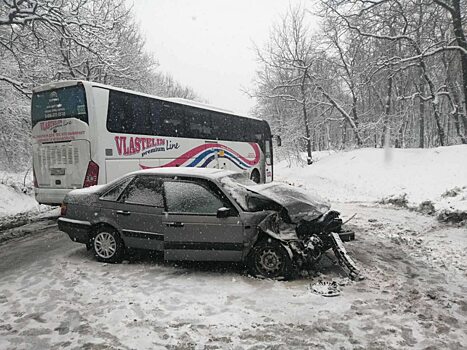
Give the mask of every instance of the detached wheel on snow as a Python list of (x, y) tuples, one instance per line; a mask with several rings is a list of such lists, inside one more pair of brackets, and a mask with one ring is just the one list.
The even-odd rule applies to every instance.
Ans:
[(119, 263), (123, 260), (124, 252), (124, 247), (123, 242), (118, 234), (115, 230), (108, 227), (100, 228), (92, 240), (92, 248), (95, 256), (97, 260), (101, 262), (112, 263)]
[(247, 264), (251, 274), (258, 277), (262, 277), (276, 279), (278, 278), (289, 279), (293, 277), (293, 267), (292, 262), (288, 253), (285, 249), (279, 242), (269, 239), (270, 240), (258, 242), (252, 249), (248, 257)]

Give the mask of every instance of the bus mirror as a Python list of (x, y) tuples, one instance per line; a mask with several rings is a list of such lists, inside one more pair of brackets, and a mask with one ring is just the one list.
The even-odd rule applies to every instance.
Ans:
[(281, 147), (282, 143), (281, 136), (279, 135), (275, 135), (276, 139), (277, 146), (280, 147)]

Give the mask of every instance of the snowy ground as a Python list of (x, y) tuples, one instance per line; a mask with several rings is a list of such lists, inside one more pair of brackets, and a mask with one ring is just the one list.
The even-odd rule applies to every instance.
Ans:
[[(441, 224), (435, 217), (376, 203), (384, 198), (406, 194), (409, 206), (415, 207), (425, 200), (431, 200), (439, 212), (443, 207), (462, 208), (466, 201), (467, 167), (467, 145), (429, 150), (394, 150), (389, 157), (381, 150), (367, 149), (331, 154), (317, 153), (318, 161), (310, 167), (288, 167), (283, 163), (276, 167), (275, 177), (311, 189), (332, 200), (334, 208), (341, 211), (345, 219), (357, 212), (350, 224), (356, 233), (357, 241), (345, 244), (366, 277), (364, 281), (350, 282), (330, 259), (323, 259), (320, 275), (286, 282), (255, 279), (246, 275), (241, 265), (221, 264), (169, 264), (146, 254), (119, 265), (97, 263), (82, 245), (71, 242), (66, 235), (58, 231), (53, 220), (45, 220), (2, 232), (15, 239), (0, 244), (0, 349), (270, 349), (462, 349), (467, 347), (467, 231), (465, 226)], [(328, 281), (335, 280), (342, 284), (340, 296), (328, 298), (310, 293), (310, 285), (321, 279)]]
[(19, 174), (0, 171), (0, 217), (3, 217), (25, 212), (40, 211), (40, 207), (32, 195), (32, 188), (31, 183), (32, 179), (30, 174), (25, 174), (19, 173)]
[[(32, 236), (0, 245), (0, 349), (155, 349), (160, 348), (189, 349), (264, 349), (268, 348), (287, 349), (295, 348), (350, 349), (462, 349), (467, 343), (467, 261), (463, 255), (467, 247), (465, 229), (445, 226), (431, 217), (404, 210), (356, 204), (336, 205), (346, 218), (355, 212), (359, 213), (352, 223), (359, 239), (347, 245), (350, 253), (362, 268), (368, 279), (358, 282), (349, 282), (327, 258), (323, 263), (321, 277), (285, 282), (254, 279), (245, 275), (241, 266), (211, 264), (178, 266), (145, 256), (128, 264), (113, 265), (97, 263), (83, 246), (72, 242), (49, 222), (30, 224)], [(336, 279), (345, 284), (339, 297), (327, 298), (312, 294), (308, 287), (320, 278), (327, 280)], [(439, 241), (444, 241), (450, 250), (438, 247)]]
[(393, 198), (407, 198), (407, 206), (417, 208), (423, 202), (430, 201), (438, 213), (443, 210), (456, 211), (467, 211), (467, 145), (427, 149), (359, 149), (350, 151), (334, 152), (314, 152), (315, 163), (311, 166), (300, 167), (296, 165), (289, 167), (286, 161), (280, 162), (276, 167), (276, 180), (284, 180), (305, 187), (318, 193), (334, 202), (376, 202)]
[(6, 228), (17, 227), (33, 221), (39, 221), (51, 216), (57, 216), (58, 212), (56, 208), (38, 204), (34, 198), (32, 183), (32, 177), (30, 172), (24, 173), (9, 173), (0, 171), (0, 243), (6, 240), (23, 235), (23, 231), (15, 231), (13, 236), (11, 231), (6, 232)]

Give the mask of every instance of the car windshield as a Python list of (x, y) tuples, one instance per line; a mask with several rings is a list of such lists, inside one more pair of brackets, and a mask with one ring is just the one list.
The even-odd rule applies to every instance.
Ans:
[(229, 193), (241, 208), (245, 211), (254, 212), (264, 210), (280, 210), (280, 206), (275, 202), (268, 198), (251, 190), (249, 187), (256, 185), (256, 183), (243, 174), (231, 174), (233, 175), (226, 176), (220, 179), (222, 185)]

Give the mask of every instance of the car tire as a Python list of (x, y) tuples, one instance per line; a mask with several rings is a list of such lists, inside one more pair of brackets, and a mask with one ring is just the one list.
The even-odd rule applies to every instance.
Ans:
[(277, 279), (283, 279), (287, 280), (293, 278), (294, 272), (293, 264), (288, 252), (278, 241), (271, 239), (265, 239), (267, 240), (262, 240), (255, 244), (255, 245), (250, 252), (247, 259), (247, 265), (251, 275), (258, 277)]
[(124, 245), (122, 240), (116, 230), (107, 226), (105, 226), (98, 229), (96, 233), (92, 239), (92, 248), (95, 256), (98, 261), (108, 263), (118, 263), (122, 262), (124, 255)]

